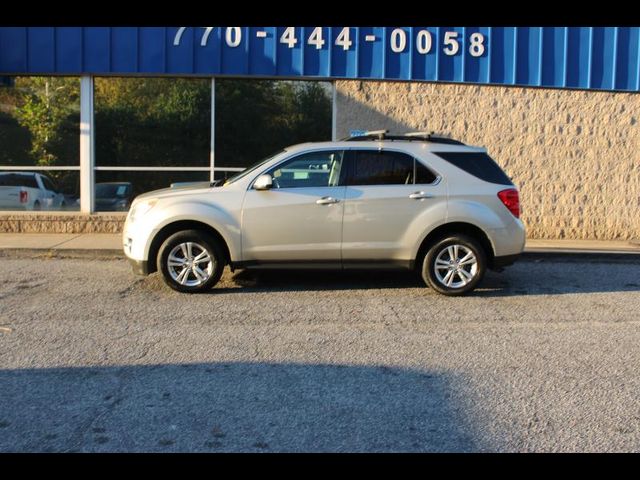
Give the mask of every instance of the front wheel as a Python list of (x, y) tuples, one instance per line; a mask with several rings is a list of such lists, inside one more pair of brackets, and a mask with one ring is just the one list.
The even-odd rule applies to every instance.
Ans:
[(438, 241), (429, 249), (424, 257), (422, 267), (422, 278), (429, 286), (440, 293), (450, 296), (462, 295), (474, 289), (483, 277), (486, 271), (486, 254), (479, 242), (472, 238), (464, 235), (452, 235)]
[(204, 232), (196, 230), (185, 230), (174, 234), (165, 240), (160, 249), (157, 262), (158, 270), (162, 273), (165, 283), (174, 290), (187, 293), (199, 293), (209, 290), (220, 280), (225, 264), (224, 256), (216, 239)]

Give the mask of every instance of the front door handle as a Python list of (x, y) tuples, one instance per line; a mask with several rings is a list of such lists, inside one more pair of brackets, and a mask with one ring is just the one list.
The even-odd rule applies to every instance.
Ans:
[(433, 195), (425, 193), (426, 192), (420, 191), (419, 192), (415, 192), (409, 195), (409, 198), (412, 199), (422, 199), (431, 198), (434, 196)]
[(316, 200), (317, 205), (325, 205), (338, 203), (341, 200), (328, 196)]

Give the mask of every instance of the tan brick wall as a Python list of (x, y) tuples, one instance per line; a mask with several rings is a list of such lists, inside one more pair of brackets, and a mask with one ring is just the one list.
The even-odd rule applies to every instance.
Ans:
[(395, 82), (341, 81), (337, 83), (337, 138), (347, 136), (350, 129), (387, 129), (398, 132), (413, 130), (432, 130), (472, 144), (487, 147), (489, 152), (513, 179), (520, 190), (523, 209), (522, 218), (526, 225), (529, 238), (566, 238), (570, 239), (625, 240), (640, 238), (640, 129), (638, 123), (640, 112), (640, 94), (508, 87)]
[(111, 213), (89, 215), (77, 213), (0, 213), (0, 233), (122, 233), (126, 217), (125, 213)]

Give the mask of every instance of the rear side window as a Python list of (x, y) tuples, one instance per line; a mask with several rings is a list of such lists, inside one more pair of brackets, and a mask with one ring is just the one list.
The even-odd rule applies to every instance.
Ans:
[(420, 162), (416, 160), (415, 163), (416, 171), (416, 175), (415, 184), (430, 184), (434, 182), (437, 178), (435, 174), (424, 165)]
[(352, 151), (353, 159), (350, 166), (351, 168), (348, 185), (386, 185), (413, 184), (414, 158), (401, 152), (370, 150)]
[(19, 174), (15, 176), (17, 185), (29, 188), (39, 189), (39, 187), (35, 175), (28, 175), (30, 174), (22, 175)]
[(513, 185), (511, 180), (495, 162), (490, 156), (482, 152), (432, 152), (436, 155), (468, 173), (486, 182), (503, 185)]
[(39, 188), (34, 175), (8, 173), (10, 174), (3, 175), (2, 185), (5, 186), (20, 187)]

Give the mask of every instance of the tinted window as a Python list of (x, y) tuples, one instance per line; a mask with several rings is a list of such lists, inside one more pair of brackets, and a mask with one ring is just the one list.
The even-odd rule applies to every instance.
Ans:
[(414, 160), (412, 156), (400, 152), (369, 150), (353, 151), (349, 185), (386, 185), (413, 184)]
[(415, 184), (429, 184), (433, 183), (436, 179), (436, 175), (432, 172), (424, 165), (420, 162), (416, 160), (415, 165), (416, 163), (416, 179)]
[(34, 175), (24, 174), (7, 174), (4, 181), (4, 186), (10, 186), (25, 187), (39, 189)]
[(342, 167), (343, 152), (339, 151), (322, 151), (320, 152), (311, 152), (297, 156), (279, 165), (268, 172), (273, 178), (274, 187), (279, 188), (294, 188), (338, 186)]
[(96, 198), (125, 198), (129, 195), (130, 189), (130, 185), (124, 184), (108, 183), (95, 184), (95, 194)]
[(508, 177), (488, 154), (481, 152), (433, 152), (434, 154), (472, 175), (487, 182), (503, 185), (512, 185), (512, 181)]

